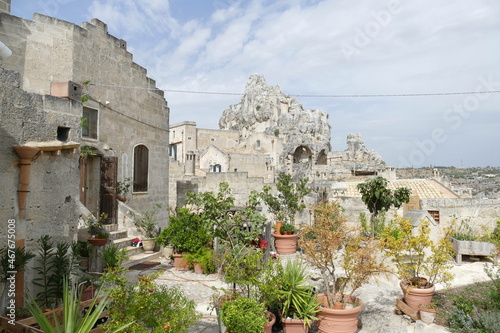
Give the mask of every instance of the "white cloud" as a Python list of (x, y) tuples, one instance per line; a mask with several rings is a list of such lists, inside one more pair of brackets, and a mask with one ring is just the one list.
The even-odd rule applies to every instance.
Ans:
[[(358, 0), (231, 1), (227, 0), (150, 0), (94, 0), (87, 9), (89, 14), (106, 22), (111, 33), (126, 40), (135, 60), (165, 89), (229, 92), (243, 93), (247, 78), (254, 73), (263, 74), (270, 85), (279, 85), (286, 94), (383, 94), (468, 91), (476, 89), (482, 80), (493, 74), (491, 85), (500, 91), (500, 3), (483, 0), (458, 2), (454, 1)], [(453, 109), (463, 104), (468, 95), (440, 97), (328, 98), (297, 98), (307, 109), (319, 108), (329, 113), (332, 127), (332, 144), (337, 149), (345, 149), (345, 135), (360, 131), (369, 147), (376, 149), (391, 164), (396, 165), (419, 147), (416, 143), (430, 139), (434, 129), (443, 129), (448, 139), (437, 144), (433, 153), (424, 155), (423, 164), (452, 164), (468, 153), (474, 157), (470, 165), (500, 164), (500, 156), (488, 152), (495, 151), (494, 142), (500, 141), (498, 130), (500, 94), (491, 94), (464, 117)], [(167, 93), (166, 97), (170, 105), (172, 122), (191, 120), (206, 128), (217, 128), (222, 111), (230, 104), (239, 103), (240, 96)], [(72, 1), (72, 7), (81, 6), (85, 13), (85, 5)], [(351, 47), (352, 54), (346, 54), (346, 45)], [(392, 8), (392, 3), (399, 3), (400, 7)]]

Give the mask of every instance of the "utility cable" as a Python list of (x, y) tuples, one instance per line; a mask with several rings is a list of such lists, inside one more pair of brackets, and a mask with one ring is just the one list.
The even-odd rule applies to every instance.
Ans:
[[(500, 90), (491, 90), (487, 91), (475, 91), (453, 92), (423, 93), (413, 93), (391, 94), (317, 94), (285, 94), (288, 95), (298, 97), (327, 98), (367, 98), (390, 97), (409, 97), (432, 96), (466, 95), (479, 94), (487, 94), (500, 93)], [(201, 91), (183, 90), (166, 89), (131, 86), (125, 86), (94, 83), (90, 83), (89, 85), (114, 88), (159, 91), (175, 93), (197, 94), (212, 95), (228, 95), (241, 96), (245, 95), (244, 93), (222, 92)]]

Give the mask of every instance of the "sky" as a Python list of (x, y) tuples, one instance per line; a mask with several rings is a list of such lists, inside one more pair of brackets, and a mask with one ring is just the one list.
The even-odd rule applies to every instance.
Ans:
[[(96, 17), (108, 24), (108, 33), (125, 40), (135, 62), (146, 68), (160, 89), (166, 90), (165, 96), (170, 108), (170, 124), (194, 120), (200, 128), (217, 129), (219, 118), (229, 105), (239, 103), (249, 76), (256, 73), (264, 76), (268, 85), (277, 86), (286, 94), (294, 96), (305, 109), (319, 109), (329, 114), (332, 151), (346, 150), (346, 138), (348, 133), (360, 133), (367, 147), (378, 152), (389, 166), (402, 167), (453, 166), (459, 167), (486, 166), (500, 166), (500, 92), (500, 65), (500, 1), (406, 0), (234, 0), (12, 0), (11, 14), (28, 19), (36, 12), (78, 24)], [(183, 93), (170, 90), (217, 93)]]

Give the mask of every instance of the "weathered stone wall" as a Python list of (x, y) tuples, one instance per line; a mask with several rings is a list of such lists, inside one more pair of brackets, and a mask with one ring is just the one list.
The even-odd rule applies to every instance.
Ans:
[[(42, 94), (50, 94), (51, 82), (73, 81), (81, 84), (90, 79), (90, 85), (84, 86), (83, 91), (89, 94), (90, 99), (85, 106), (98, 110), (99, 118), (98, 140), (85, 140), (85, 144), (98, 146), (104, 154), (118, 157), (118, 182), (133, 176), (134, 147), (143, 143), (149, 150), (149, 185), (147, 193), (129, 194), (129, 205), (139, 211), (151, 209), (155, 203), (167, 205), (168, 191), (168, 133), (169, 111), (162, 91), (156, 89), (156, 82), (147, 76), (147, 70), (133, 62), (133, 55), (126, 50), (126, 42), (108, 34), (106, 24), (96, 19), (83, 23), (81, 27), (62, 20), (35, 13), (33, 21), (14, 18), (2, 13), (0, 33), (9, 36), (6, 43), (16, 53), (9, 64), (16, 70), (22, 72), (22, 85), (25, 90)], [(164, 224), (168, 216), (165, 209), (159, 216)], [(23, 68), (18, 58), (25, 59)]]
[(0, 13), (0, 40), (12, 51), (12, 55), (6, 59), (2, 60), (2, 66), (20, 73), (22, 78), (24, 71), (26, 47), (27, 38), (30, 33), (30, 27), (33, 23), (18, 17), (12, 16), (7, 13)]
[(10, 13), (11, 3), (11, 1), (9, 0), (0, 0), (0, 13), (6, 12), (4, 13)]
[(459, 223), (462, 220), (468, 222), (470, 226), (474, 228), (477, 232), (481, 232), (483, 226), (492, 231), (496, 225), (496, 221), (500, 218), (500, 199), (487, 199), (489, 200), (479, 199), (464, 198), (460, 199), (420, 199), (421, 209), (428, 210), (439, 210), (440, 224), (441, 228), (449, 226), (452, 221), (455, 220)]
[(197, 129), (197, 138), (192, 138), (197, 140), (197, 148), (204, 148), (212, 144), (213, 144), (222, 149), (229, 149), (237, 147), (238, 141), (239, 136), (237, 131), (226, 131), (206, 129)]
[(265, 163), (269, 160), (268, 155), (250, 154), (231, 154), (231, 158), (230, 162), (229, 171), (235, 171), (233, 170), (248, 172), (248, 177), (262, 177), (267, 179), (272, 178), (274, 174), (273, 169), (268, 167)]
[[(72, 241), (78, 226), (79, 186), (79, 154), (65, 149), (59, 155), (49, 152), (40, 153), (33, 159), (30, 170), (29, 191), (26, 204), (24, 219), (19, 219), (19, 209), (17, 197), (19, 178), (19, 158), (13, 149), (13, 145), (23, 145), (43, 141), (50, 146), (57, 138), (57, 126), (70, 127), (68, 140), (79, 142), (81, 133), (80, 124), (81, 108), (79, 103), (60, 98), (26, 92), (20, 89), (20, 74), (0, 67), (0, 189), (0, 217), (1, 221), (0, 238), (2, 244), (6, 245), (7, 220), (16, 219), (16, 240), (24, 239), (26, 248), (33, 252), (37, 251), (37, 240), (43, 235), (52, 235), (55, 241)], [(32, 259), (28, 266), (25, 281), (32, 281), (34, 275)]]
[(204, 177), (192, 177), (188, 179), (185, 178), (181, 181), (177, 182), (177, 206), (181, 206), (185, 204), (186, 196), (185, 197), (186, 192), (191, 191), (197, 193), (211, 191), (217, 194), (220, 182), (227, 182), (232, 191), (232, 193), (235, 198), (235, 206), (243, 206), (248, 201), (248, 196), (252, 190), (261, 191), (265, 184), (263, 178), (259, 177), (249, 177), (247, 173), (240, 172), (218, 173), (210, 172)]

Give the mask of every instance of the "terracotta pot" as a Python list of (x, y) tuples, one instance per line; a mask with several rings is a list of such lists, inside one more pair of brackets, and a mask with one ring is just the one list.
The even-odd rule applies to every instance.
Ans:
[(264, 326), (264, 333), (272, 333), (272, 328), (276, 320), (276, 318), (274, 314), (272, 312), (266, 311), (266, 314), (269, 320)]
[(108, 243), (109, 239), (109, 238), (102, 239), (100, 238), (93, 238), (87, 237), (87, 241), (92, 245), (98, 246), (102, 246)]
[(304, 321), (301, 319), (282, 319), (283, 331), (283, 333), (307, 333), (309, 330), (310, 326), (304, 326)]
[(97, 290), (98, 288), (94, 286), (89, 286), (83, 290), (81, 294), (81, 301), (85, 301), (93, 299), (96, 294), (97, 294)]
[(183, 271), (187, 271), (189, 268), (188, 261), (185, 259), (183, 254), (174, 253), (173, 255), (174, 259), (174, 266), (176, 270)]
[(433, 285), (429, 288), (420, 288), (409, 286), (409, 280), (404, 280), (400, 282), (400, 286), (403, 292), (403, 298), (405, 303), (411, 308), (415, 311), (419, 311), (419, 304), (427, 305), (431, 303), (435, 290), (435, 286)]
[(280, 235), (281, 235), (280, 228), (281, 230), (282, 222), (278, 221), (277, 223), (276, 221), (276, 225), (275, 234)]
[(145, 252), (151, 253), (154, 251), (155, 247), (155, 238), (149, 238), (147, 239), (143, 239), (142, 242), (143, 248)]
[(419, 313), (421, 321), (427, 324), (432, 324), (434, 321), (435, 317), (437, 313), (437, 309), (433, 309), (421, 307), (419, 307)]
[(275, 243), (276, 251), (280, 254), (294, 254), (296, 253), (297, 243), (298, 234), (286, 235), (281, 235), (273, 234), (274, 240), (275, 238)]
[(125, 197), (118, 195), (115, 197), (122, 202), (126, 202), (127, 200)]
[(88, 257), (84, 257), (78, 256), (78, 265), (79, 265), (81, 270), (84, 271), (88, 271), (89, 265), (89, 259)]
[(203, 274), (204, 272), (203, 268), (201, 266), (198, 262), (194, 262), (193, 264), (194, 268), (194, 272), (197, 274)]
[[(355, 333), (358, 329), (358, 322), (359, 316), (364, 306), (363, 302), (357, 298), (359, 305), (351, 309), (332, 309), (320, 306), (320, 311), (316, 314), (319, 320), (318, 329), (318, 333)], [(327, 298), (325, 294), (318, 294), (318, 300), (322, 305), (324, 302), (323, 298)]]

